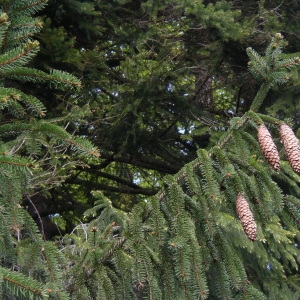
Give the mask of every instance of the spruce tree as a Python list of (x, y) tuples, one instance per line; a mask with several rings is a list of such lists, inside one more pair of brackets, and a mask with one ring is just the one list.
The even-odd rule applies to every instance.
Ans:
[(160, 192), (134, 206), (130, 213), (116, 209), (110, 200), (97, 190), (92, 193), (97, 200), (96, 205), (85, 213), (87, 223), (79, 224), (71, 234), (53, 243), (44, 241), (37, 231), (36, 225), (20, 204), (21, 196), (29, 189), (43, 182), (45, 161), (38, 156), (47, 148), (47, 160), (56, 165), (57, 146), (62, 145), (63, 152), (69, 146), (80, 154), (98, 155), (96, 149), (85, 140), (75, 139), (53, 120), (46, 119), (43, 104), (37, 99), (21, 91), (19, 82), (42, 83), (49, 80), (55, 87), (71, 87), (74, 91), (80, 82), (72, 75), (57, 71), (48, 74), (25, 66), (37, 52), (38, 44), (29, 38), (42, 25), (31, 15), (43, 6), (42, 2), (26, 1), (5, 1), (2, 8), (1, 20), (1, 54), (0, 58), (2, 115), (0, 130), (1, 138), (1, 182), (3, 186), (0, 197), (1, 235), (1, 291), (4, 299), (221, 299), (288, 299), (299, 298), (300, 288), (297, 272), (299, 265), (299, 216), (300, 196), (295, 186), (298, 182), (299, 145), (288, 121), (262, 114), (259, 110), (270, 90), (286, 83), (291, 75), (290, 69), (299, 64), (299, 57), (285, 58), (281, 53), (284, 42), (281, 34), (276, 34), (262, 57), (250, 47), (247, 52), (250, 58), (249, 69), (261, 86), (248, 111), (239, 117), (232, 118), (228, 127), (220, 138), (197, 151), (197, 158), (188, 163), (174, 176), (165, 176)]
[[(259, 85), (247, 71), (247, 55), (245, 49), (251, 44), (261, 54), (275, 32), (280, 31), (284, 25), (288, 45), (286, 52), (297, 52), (298, 17), (290, 11), (297, 11), (296, 2), (286, 3), (259, 1), (242, 2), (218, 1), (141, 1), (137, 0), (121, 1), (75, 1), (69, 0), (51, 1), (43, 12), (47, 17), (46, 27), (39, 35), (43, 57), (38, 61), (40, 65), (71, 70), (84, 80), (84, 90), (74, 105), (89, 105), (92, 111), (83, 125), (78, 127), (78, 134), (88, 136), (101, 150), (101, 159), (85, 168), (78, 166), (63, 186), (51, 191), (50, 199), (72, 198), (72, 205), (60, 209), (68, 224), (68, 228), (72, 228), (75, 212), (79, 218), (84, 210), (77, 208), (84, 203), (86, 208), (93, 203), (90, 189), (102, 189), (115, 205), (128, 210), (144, 196), (155, 194), (162, 176), (178, 172), (183, 165), (196, 157), (196, 150), (219, 138), (223, 127), (227, 128), (229, 119), (236, 114), (240, 115), (249, 108)], [(286, 103), (286, 96), (293, 97), (294, 106), (288, 101), (290, 108), (286, 116), (297, 117), (297, 94), (291, 91), (292, 86), (299, 81), (296, 76), (287, 86), (269, 93), (262, 109), (277, 101), (280, 94)], [(271, 112), (274, 117), (286, 110), (287, 105), (278, 106)], [(58, 111), (72, 105), (69, 101), (66, 107), (61, 101)], [(46, 99), (51, 104), (52, 96), (48, 93)], [(290, 88), (284, 95), (282, 89)], [(56, 201), (57, 206), (64, 201)], [(298, 125), (295, 119), (295, 131)]]
[(96, 206), (86, 212), (86, 216), (97, 216), (91, 223), (78, 225), (71, 235), (65, 237), (63, 251), (74, 265), (69, 271), (67, 289), (73, 299), (262, 299), (298, 299), (300, 294), (300, 287), (297, 273), (299, 268), (299, 254), (300, 194), (295, 190), (287, 190), (286, 186), (295, 186), (299, 178), (298, 172), (299, 144), (291, 128), (292, 124), (287, 125), (281, 120), (258, 112), (269, 90), (280, 86), (289, 80), (290, 69), (300, 64), (298, 56), (286, 59), (282, 57), (283, 37), (279, 33), (274, 36), (263, 57), (251, 48), (246, 49), (250, 59), (249, 69), (261, 85), (249, 111), (240, 117), (233, 118), (228, 129), (215, 144), (198, 150), (196, 159), (187, 164), (174, 176), (169, 175), (164, 178), (164, 185), (160, 193), (136, 205), (129, 215), (114, 208), (110, 200), (97, 190), (93, 193), (97, 199)]
[(26, 83), (33, 83), (42, 87), (42, 83), (49, 82), (53, 88), (74, 91), (78, 90), (81, 85), (80, 81), (74, 76), (63, 71), (53, 70), (47, 73), (28, 66), (39, 50), (39, 43), (33, 39), (33, 35), (41, 29), (43, 23), (33, 15), (45, 6), (46, 1), (27, 0), (23, 1), (12, 1), (8, 0), (1, 3), (0, 10), (0, 118), (0, 179), (1, 183), (0, 200), (0, 253), (1, 257), (0, 276), (0, 299), (69, 299), (63, 288), (62, 270), (65, 260), (54, 244), (44, 240), (31, 216), (22, 206), (22, 197), (35, 191), (37, 187), (47, 184), (48, 179), (51, 183), (57, 174), (53, 170), (59, 168), (60, 154), (65, 153), (71, 148), (80, 155), (98, 156), (98, 152), (90, 142), (83, 139), (75, 138), (62, 127), (57, 124), (58, 120), (46, 119), (46, 108), (41, 101), (32, 95), (21, 91)]

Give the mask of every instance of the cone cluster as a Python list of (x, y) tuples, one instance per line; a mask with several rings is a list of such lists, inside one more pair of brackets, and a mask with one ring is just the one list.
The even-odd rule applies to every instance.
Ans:
[(265, 125), (260, 125), (258, 129), (258, 141), (264, 156), (270, 165), (277, 171), (279, 171), (280, 167), (280, 160), (279, 153), (278, 153), (276, 145), (274, 143), (270, 133)]
[[(284, 123), (281, 123), (279, 128), (281, 140), (282, 140), (284, 147), (286, 153), (290, 164), (294, 172), (300, 173), (300, 146), (298, 138), (295, 135), (293, 131), (289, 126)], [(263, 154), (270, 165), (278, 172), (280, 168), (280, 158), (276, 146), (273, 141), (270, 133), (265, 125), (260, 125), (258, 129), (258, 140)]]
[(255, 241), (257, 237), (257, 226), (252, 213), (250, 209), (249, 205), (247, 201), (242, 194), (238, 194), (236, 201), (236, 210), (239, 218), (243, 227), (244, 231), (250, 240)]
[(281, 124), (280, 125), (280, 134), (287, 156), (290, 164), (294, 172), (300, 173), (300, 147), (299, 142), (292, 129), (287, 125), (283, 123)]

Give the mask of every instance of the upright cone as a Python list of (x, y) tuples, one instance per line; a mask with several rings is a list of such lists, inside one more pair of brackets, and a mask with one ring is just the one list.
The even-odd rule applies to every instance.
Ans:
[(276, 145), (274, 143), (270, 133), (266, 127), (265, 125), (260, 125), (258, 129), (258, 140), (263, 154), (270, 165), (277, 171), (279, 171), (280, 167), (280, 160), (279, 153), (278, 153)]
[(280, 127), (280, 135), (290, 164), (292, 168), (295, 172), (300, 173), (300, 148), (299, 141), (295, 135), (292, 129), (287, 125), (281, 122)]
[(236, 200), (236, 210), (243, 227), (244, 231), (250, 240), (255, 241), (257, 237), (257, 226), (253, 215), (251, 211), (248, 203), (242, 194), (239, 193)]

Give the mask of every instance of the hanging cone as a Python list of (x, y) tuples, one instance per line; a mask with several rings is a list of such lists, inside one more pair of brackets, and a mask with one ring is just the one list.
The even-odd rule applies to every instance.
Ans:
[(258, 140), (263, 154), (270, 165), (277, 171), (279, 171), (280, 167), (280, 159), (276, 146), (273, 141), (270, 133), (266, 127), (265, 125), (260, 125), (258, 129)]
[(287, 125), (281, 122), (280, 127), (280, 135), (290, 164), (292, 168), (295, 172), (300, 173), (300, 148), (299, 141), (295, 135), (292, 129)]
[(243, 227), (244, 231), (250, 240), (255, 241), (257, 237), (257, 226), (253, 215), (251, 211), (248, 203), (242, 194), (238, 194), (236, 201), (236, 210)]

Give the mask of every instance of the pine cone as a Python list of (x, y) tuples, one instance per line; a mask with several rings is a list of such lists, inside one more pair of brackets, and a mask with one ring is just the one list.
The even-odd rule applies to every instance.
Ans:
[(260, 125), (258, 129), (258, 140), (263, 154), (270, 165), (277, 171), (279, 171), (280, 167), (280, 158), (276, 146), (273, 141), (270, 133), (266, 127), (265, 125)]
[(280, 135), (290, 164), (292, 168), (295, 172), (300, 173), (300, 147), (299, 142), (292, 129), (287, 125), (281, 122), (280, 127)]
[(236, 201), (236, 210), (243, 227), (244, 231), (250, 240), (255, 241), (257, 237), (257, 226), (253, 215), (251, 211), (248, 203), (242, 194), (238, 194)]

